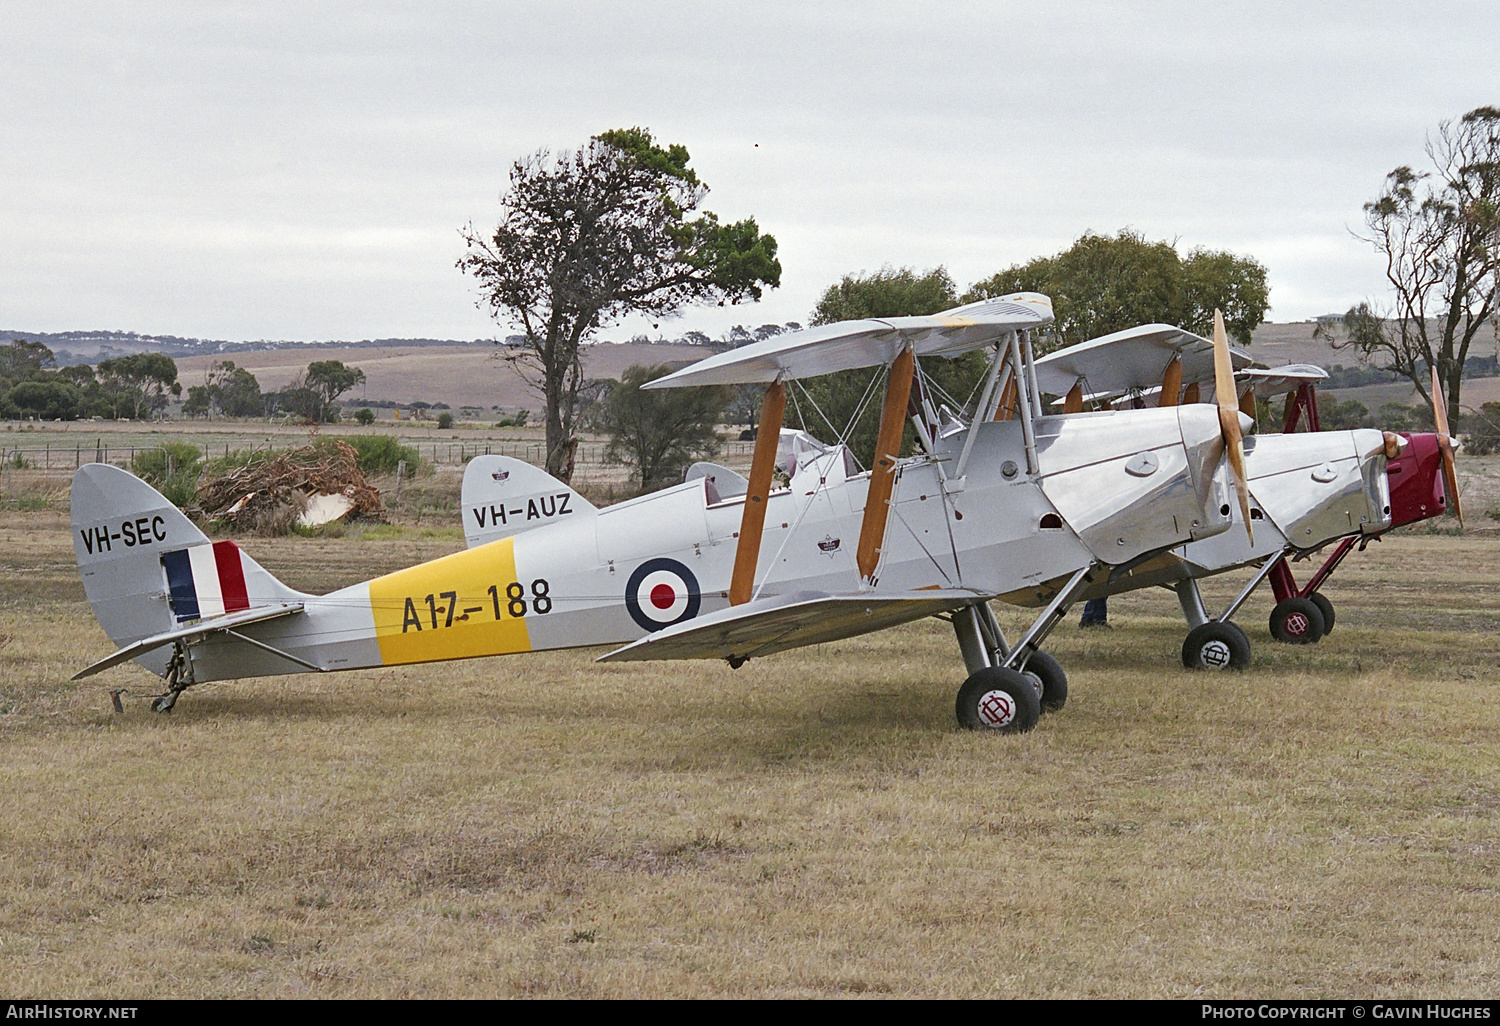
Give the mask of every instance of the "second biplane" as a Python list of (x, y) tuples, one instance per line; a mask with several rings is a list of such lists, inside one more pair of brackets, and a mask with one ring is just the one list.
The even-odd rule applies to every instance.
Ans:
[[(1451, 506), (1460, 515), (1452, 452), (1438, 383), (1434, 375), (1436, 433), (1396, 433), (1373, 430), (1319, 431), (1316, 389), (1327, 373), (1309, 364), (1253, 369), (1247, 354), (1230, 349), (1236, 365), (1232, 393), (1224, 397), (1252, 416), (1258, 400), (1287, 395), (1282, 434), (1255, 435), (1245, 441), (1251, 532), (1230, 531), (1120, 568), (1094, 581), (1079, 597), (1087, 600), (1160, 585), (1175, 590), (1190, 630), (1181, 652), (1185, 667), (1204, 669), (1242, 668), (1250, 662), (1250, 639), (1231, 619), (1262, 582), (1270, 580), (1277, 602), (1268, 619), (1272, 636), (1290, 643), (1315, 643), (1333, 626), (1334, 606), (1318, 591), (1352, 548), (1365, 546), (1391, 528), (1441, 515)], [(1210, 362), (1216, 343), (1179, 328), (1155, 323), (1122, 331), (1063, 350), (1037, 361), (1037, 378), (1044, 393), (1065, 397), (1064, 407), (1076, 411), (1088, 403), (1110, 405), (1168, 405), (1197, 402), (1204, 387), (1215, 388)], [(1223, 611), (1212, 617), (1206, 609), (1197, 581), (1252, 565), (1256, 572)], [(1301, 589), (1297, 586), (1288, 562), (1308, 559), (1332, 544), (1333, 551)]]

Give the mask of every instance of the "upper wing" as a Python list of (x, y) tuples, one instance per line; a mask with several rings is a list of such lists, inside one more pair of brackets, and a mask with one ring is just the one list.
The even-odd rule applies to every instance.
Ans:
[[(70, 679), (78, 680), (132, 659), (178, 640), (216, 632), (229, 631), (233, 628), (299, 613), (304, 609), (303, 603), (297, 602), (255, 607), (201, 621), (145, 638), (123, 647), (111, 655), (79, 671)], [(277, 652), (295, 662), (304, 662), (285, 653)], [(305, 663), (312, 669), (318, 668)]]
[(847, 321), (787, 333), (708, 358), (643, 386), (647, 389), (760, 382), (811, 377), (841, 371), (889, 364), (908, 344), (918, 357), (939, 355), (950, 357), (992, 344), (1015, 330), (1037, 328), (1053, 321), (1051, 299), (1036, 293), (1020, 293), (968, 305), (935, 315)]
[(600, 657), (600, 661), (623, 661), (665, 659), (744, 659), (863, 634), (976, 603), (988, 597), (975, 591), (934, 589), (890, 595), (832, 595), (814, 592), (803, 592), (752, 601), (670, 627)]
[[(1177, 327), (1163, 324), (1149, 324), (1110, 334), (1057, 351), (1035, 362), (1038, 385), (1042, 392), (1054, 395), (1065, 395), (1082, 378), (1085, 383), (1085, 392), (1094, 397), (1113, 397), (1133, 391), (1147, 392), (1160, 388), (1167, 365), (1176, 357), (1181, 356), (1184, 384), (1214, 381), (1213, 344), (1211, 340)], [(1231, 360), (1235, 369), (1249, 367), (1253, 359), (1242, 350), (1230, 347)]]
[(1252, 383), (1258, 398), (1264, 398), (1295, 390), (1305, 384), (1311, 383), (1316, 384), (1328, 379), (1328, 373), (1320, 367), (1304, 364), (1294, 364), (1262, 370), (1243, 370), (1236, 373), (1236, 381)]

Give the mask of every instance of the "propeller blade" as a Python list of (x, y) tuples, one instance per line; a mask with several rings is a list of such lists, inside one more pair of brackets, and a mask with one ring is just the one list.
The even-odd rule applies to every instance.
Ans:
[(1450, 434), (1446, 411), (1446, 402), (1442, 390), (1436, 366), (1434, 364), (1430, 366), (1432, 382), (1431, 399), (1433, 407), (1435, 425), (1440, 436), (1446, 437)]
[(1431, 398), (1440, 451), (1442, 455), (1445, 487), (1460, 525), (1463, 529), (1463, 520), (1457, 482), (1453, 442), (1449, 430), (1449, 424), (1446, 412), (1446, 401), (1442, 391), (1439, 376), (1435, 365), (1431, 366), (1432, 382)]
[(1222, 313), (1216, 308), (1214, 318), (1214, 373), (1217, 404), (1222, 408), (1238, 411), (1239, 399)]
[(1216, 396), (1222, 433), (1226, 452), (1233, 475), (1247, 535), (1253, 546), (1253, 528), (1251, 523), (1248, 484), (1244, 459), (1243, 439), (1241, 431), (1239, 401), (1222, 313), (1216, 309), (1214, 319), (1214, 359)]

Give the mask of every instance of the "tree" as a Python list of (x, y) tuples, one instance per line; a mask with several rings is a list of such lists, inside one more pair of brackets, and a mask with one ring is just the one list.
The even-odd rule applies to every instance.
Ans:
[(725, 397), (723, 389), (708, 387), (643, 390), (641, 385), (670, 373), (672, 368), (663, 364), (647, 368), (638, 365), (628, 368), (603, 401), (600, 419), (602, 429), (611, 437), (605, 451), (605, 460), (634, 468), (644, 493), (681, 481), (682, 470), (693, 461), (717, 455), (722, 443), (714, 428)]
[(1364, 207), (1368, 241), (1383, 255), (1393, 296), (1390, 309), (1378, 310), (1365, 302), (1354, 307), (1345, 316), (1346, 344), (1357, 349), (1367, 361), (1381, 357), (1385, 366), (1407, 377), (1430, 404), (1431, 368), (1435, 366), (1445, 392), (1450, 423), (1459, 420), (1461, 383), (1471, 346), (1486, 321), (1494, 325), (1500, 314), (1496, 293), (1500, 286), (1500, 107), (1478, 107), (1454, 121), (1444, 121), (1425, 149), (1435, 170), (1418, 172), (1404, 165), (1388, 174), (1382, 194)]
[(376, 421), (376, 414), (369, 407), (358, 409), (355, 414), (355, 419), (360, 426), (370, 426)]
[(248, 369), (237, 367), (232, 360), (212, 362), (205, 373), (205, 385), (188, 387), (188, 398), (184, 401), (182, 411), (184, 417), (211, 416), (215, 413), (235, 417), (251, 417), (264, 415), (264, 401), (258, 381)]
[(16, 414), (22, 417), (35, 417), (42, 420), (73, 420), (78, 417), (83, 393), (74, 385), (54, 377), (48, 380), (27, 380), (17, 384), (9, 390), (6, 397), (15, 410)]
[(175, 362), (168, 356), (158, 353), (139, 353), (99, 362), (97, 369), (105, 395), (115, 418), (147, 419), (160, 413), (168, 403), (168, 396), (181, 396), (183, 386), (178, 382)]
[[(270, 397), (272, 407), (309, 423), (319, 423), (329, 419), (330, 410), (321, 391), (307, 381), (307, 371), (300, 373), (290, 381), (284, 389)], [(337, 410), (331, 411), (336, 419)]]
[(1195, 249), (1182, 259), (1171, 242), (1151, 242), (1127, 228), (1114, 237), (1086, 233), (1064, 252), (1011, 267), (973, 286), (962, 299), (966, 302), (1022, 291), (1044, 292), (1052, 299), (1056, 318), (1040, 351), (1071, 345), (1137, 325), (1157, 322), (1170, 323), (1204, 335), (1211, 333), (1214, 309), (1223, 310), (1228, 334), (1240, 345), (1249, 345), (1253, 329), (1260, 324), (1270, 303), (1266, 268), (1253, 259), (1221, 251)]
[(358, 385), (364, 384), (366, 380), (364, 372), (358, 368), (345, 366), (341, 360), (311, 362), (301, 380), (301, 385), (314, 391), (320, 396), (322, 406), (319, 419), (332, 421), (336, 419), (336, 409), (334, 405), (339, 396)]
[(821, 325), (856, 319), (924, 315), (957, 305), (955, 284), (945, 268), (939, 267), (921, 274), (910, 268), (895, 269), (887, 266), (871, 275), (846, 275), (824, 292), (812, 314), (811, 324)]
[(0, 382), (15, 383), (26, 379), (36, 373), (56, 366), (54, 353), (45, 344), (19, 339), (14, 339), (0, 348)]
[(689, 166), (689, 154), (683, 145), (657, 146), (648, 130), (636, 128), (601, 133), (575, 152), (555, 157), (543, 150), (514, 163), (498, 227), (487, 237), (470, 225), (461, 231), (468, 251), (456, 266), (479, 279), (482, 306), (524, 332), (509, 358), (532, 374), (545, 402), (546, 470), (565, 481), (572, 477), (578, 393), (584, 382), (580, 348), (597, 329), (632, 314), (667, 316), (694, 302), (759, 300), (763, 287), (777, 287), (780, 276), (774, 237), (760, 233), (753, 218), (722, 225), (715, 214), (698, 209), (708, 190)]

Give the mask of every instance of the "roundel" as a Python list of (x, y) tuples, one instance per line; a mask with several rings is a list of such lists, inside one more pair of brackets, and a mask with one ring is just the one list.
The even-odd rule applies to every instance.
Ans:
[(654, 632), (697, 616), (701, 603), (699, 585), (693, 573), (682, 563), (669, 558), (655, 558), (642, 564), (630, 575), (625, 592), (626, 608), (633, 620), (648, 632)]

